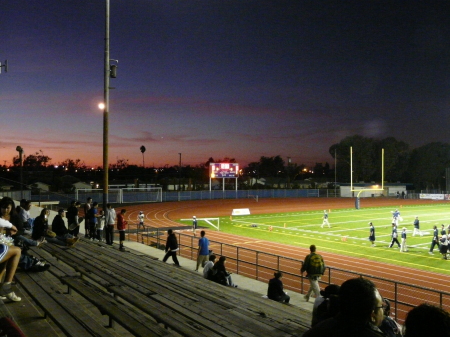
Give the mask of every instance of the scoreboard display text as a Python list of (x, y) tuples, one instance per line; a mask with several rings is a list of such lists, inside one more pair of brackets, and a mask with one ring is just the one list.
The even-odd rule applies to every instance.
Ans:
[(235, 163), (210, 163), (210, 177), (213, 178), (236, 178), (238, 175), (239, 168), (239, 164)]

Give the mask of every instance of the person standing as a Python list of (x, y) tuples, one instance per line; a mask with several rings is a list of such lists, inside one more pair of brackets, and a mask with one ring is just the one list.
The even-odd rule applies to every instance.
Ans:
[(371, 242), (371, 246), (373, 247), (377, 246), (375, 244), (375, 229), (372, 222), (369, 222), (369, 241)]
[(422, 232), (420, 230), (420, 224), (418, 216), (416, 216), (413, 224), (414, 228), (412, 236), (415, 236), (417, 232), (420, 236), (423, 236)]
[(395, 242), (398, 246), (399, 249), (401, 246), (399, 241), (398, 240), (398, 236), (397, 227), (395, 223), (392, 223), (392, 227), (391, 242), (389, 246), (389, 248), (392, 248)]
[(447, 234), (446, 231), (444, 224), (442, 224), (441, 227), (440, 235), (443, 236), (441, 235), (446, 235)]
[(107, 209), (105, 215), (105, 232), (106, 236), (105, 241), (106, 239), (106, 244), (111, 245), (113, 245), (114, 237), (114, 228), (116, 221), (116, 213), (114, 209), (111, 204), (107, 203)]
[(90, 238), (90, 226), (88, 217), (88, 213), (92, 206), (92, 198), (90, 197), (88, 197), (86, 202), (83, 207), (85, 220), (85, 238)]
[(433, 237), (430, 248), (429, 253), (431, 255), (435, 254), (433, 252), (435, 246), (438, 245), (439, 248), (439, 239), (437, 226), (435, 225), (433, 228)]
[(198, 246), (198, 250), (197, 263), (195, 271), (198, 271), (198, 269), (200, 265), (204, 266), (208, 260), (209, 252), (209, 241), (205, 236), (205, 232), (203, 229), (201, 232), (201, 238), (199, 239)]
[(328, 225), (329, 228), (331, 228), (330, 224), (328, 220), (328, 214), (326, 210), (324, 210), (323, 221), (321, 227), (322, 228), (326, 225)]
[(178, 262), (177, 256), (177, 252), (179, 249), (177, 239), (175, 234), (174, 234), (172, 229), (169, 229), (168, 232), (168, 237), (167, 237), (165, 249), (166, 253), (163, 259), (164, 264), (170, 256), (171, 257), (173, 261), (176, 266), (180, 267), (179, 260)]
[(122, 209), (120, 213), (117, 216), (117, 228), (119, 232), (119, 240), (120, 244), (119, 249), (123, 251), (125, 249), (123, 245), (123, 243), (125, 239), (125, 230), (127, 225), (127, 221), (124, 218), (125, 215), (127, 211), (125, 210), (127, 209)]
[(98, 219), (100, 216), (98, 213), (98, 202), (94, 202), (88, 212), (88, 220), (87, 218), (89, 225), (89, 236), (90, 240), (94, 240), (96, 236), (96, 230)]
[(143, 212), (144, 211), (140, 211), (137, 217), (138, 223), (138, 229), (142, 226), (143, 229), (145, 229), (144, 224), (144, 220), (145, 216)]
[(314, 292), (316, 298), (319, 297), (320, 293), (319, 281), (325, 270), (325, 264), (322, 256), (316, 253), (316, 246), (311, 244), (310, 249), (310, 254), (306, 256), (303, 264), (301, 268), (300, 273), (306, 272), (306, 276), (310, 282), (310, 287), (308, 291), (304, 297), (304, 299), (308, 302), (312, 292)]
[(289, 303), (290, 299), (290, 296), (285, 292), (283, 288), (283, 284), (281, 280), (283, 274), (279, 271), (274, 273), (274, 278), (270, 280), (268, 286), (267, 297), (272, 300), (280, 302)]
[(194, 237), (196, 234), (197, 224), (197, 220), (196, 216), (193, 216), (193, 222), (192, 220), (193, 229)]
[(406, 227), (403, 227), (401, 234), (401, 245), (400, 252), (408, 252), (406, 243), (407, 235), (406, 231)]
[(104, 235), (103, 235), (105, 224), (106, 218), (103, 210), (100, 210), (99, 213), (99, 218), (97, 219), (96, 232), (96, 240), (100, 242), (103, 242), (103, 239)]
[(448, 246), (449, 242), (447, 237), (448, 236), (444, 234), (444, 236), (443, 234), (440, 240), (440, 243), (439, 250), (442, 255), (442, 259), (448, 260), (447, 259)]
[(72, 201), (68, 209), (66, 214), (68, 222), (69, 232), (71, 234), (76, 237), (77, 235), (78, 237), (80, 223), (79, 218), (79, 212), (80, 202), (73, 200), (75, 201)]

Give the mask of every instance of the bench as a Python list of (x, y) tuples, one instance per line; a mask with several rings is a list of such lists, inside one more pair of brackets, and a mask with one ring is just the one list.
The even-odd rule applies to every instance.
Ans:
[(79, 305), (71, 299), (68, 295), (61, 292), (58, 285), (53, 282), (47, 275), (47, 273), (26, 273), (16, 273), (16, 279), (44, 312), (44, 318), (49, 317), (66, 335), (75, 337), (80, 336), (103, 336), (112, 337), (117, 335), (111, 333), (97, 321), (95, 320), (87, 313), (85, 308)]
[[(135, 326), (150, 324), (157, 326), (158, 323), (185, 336), (263, 336), (267, 335), (288, 336), (300, 335), (309, 328), (310, 314), (296, 307), (262, 299), (259, 294), (239, 289), (225, 287), (204, 279), (199, 273), (169, 265), (135, 252), (123, 252), (106, 245), (85, 240), (80, 240), (76, 247), (70, 250), (56, 245), (43, 245), (42, 255), (49, 253), (72, 269), (68, 271), (53, 267), (49, 270), (65, 284), (99, 308), (103, 314), (109, 315), (110, 319), (122, 325), (127, 324), (118, 314), (111, 301), (120, 307), (124, 301), (131, 310), (151, 317), (152, 322), (135, 322)], [(73, 277), (73, 273), (79, 273), (84, 279)], [(37, 254), (40, 254), (39, 249), (35, 249)], [(74, 249), (78, 254), (73, 254)]]

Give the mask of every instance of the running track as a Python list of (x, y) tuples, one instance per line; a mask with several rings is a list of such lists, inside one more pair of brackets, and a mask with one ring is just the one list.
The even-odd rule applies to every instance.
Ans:
[[(180, 224), (170, 219), (185, 219), (190, 218), (194, 215), (201, 218), (210, 217), (229, 216), (233, 208), (250, 208), (252, 214), (259, 214), (289, 212), (313, 210), (354, 208), (354, 199), (338, 198), (304, 198), (290, 199), (261, 199), (257, 202), (251, 199), (191, 201), (160, 203), (126, 207), (128, 220), (132, 227), (137, 221), (137, 215), (142, 209), (146, 216), (146, 225), (161, 227), (180, 226)], [(390, 280), (447, 292), (450, 276), (442, 274), (382, 263), (366, 259), (352, 257), (326, 252), (318, 251), (325, 259), (327, 266), (387, 279)], [(281, 255), (295, 259), (302, 259), (309, 253), (309, 249), (240, 236), (214, 231), (208, 231), (208, 236), (210, 240), (260, 251), (271, 254)], [(395, 208), (400, 205), (431, 204), (436, 202), (429, 200), (406, 200), (373, 198), (361, 199), (361, 207), (370, 207), (391, 206)], [(433, 300), (429, 298), (421, 298), (420, 294), (415, 293), (410, 296), (419, 296), (420, 302)], [(384, 288), (383, 295), (391, 298), (392, 291)], [(299, 271), (299, 265), (293, 265), (289, 267), (294, 273)], [(382, 289), (383, 285), (377, 283), (378, 288)], [(245, 260), (245, 256), (238, 257)], [(249, 274), (253, 273), (248, 269)]]

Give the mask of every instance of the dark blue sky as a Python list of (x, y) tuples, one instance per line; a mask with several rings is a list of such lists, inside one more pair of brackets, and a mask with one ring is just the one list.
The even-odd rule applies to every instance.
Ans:
[[(119, 59), (118, 78), (112, 80), (110, 126), (110, 160), (129, 159), (129, 163), (142, 164), (140, 146), (144, 144), (146, 165), (176, 165), (181, 151), (183, 163), (196, 165), (212, 158), (232, 157), (244, 165), (263, 156), (291, 157), (295, 164), (332, 161), (328, 148), (346, 136), (357, 134), (378, 138), (393, 136), (415, 147), (433, 141), (449, 142), (450, 74), (450, 7), (446, 1), (257, 1), (235, 0), (225, 1), (111, 0), (111, 59)], [(4, 0), (0, 14), (0, 61), (9, 60), (9, 72), (0, 74), (0, 112), (3, 122), (0, 150), (2, 159), (10, 163), (17, 145), (22, 145), (27, 155), (42, 150), (55, 164), (67, 158), (80, 158), (90, 165), (102, 164), (102, 116), (97, 107), (103, 96), (104, 0)]]

